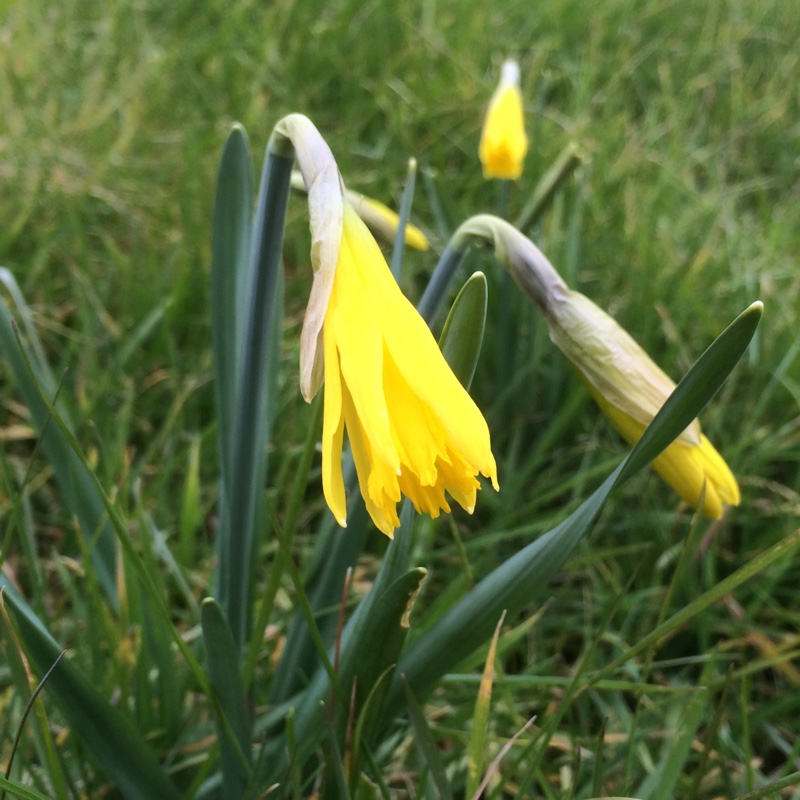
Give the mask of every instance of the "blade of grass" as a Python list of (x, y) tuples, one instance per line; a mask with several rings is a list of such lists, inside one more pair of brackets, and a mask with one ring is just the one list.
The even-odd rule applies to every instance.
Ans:
[(202, 508), (200, 500), (200, 477), (199, 472), (200, 466), (201, 436), (194, 435), (190, 444), (184, 480), (179, 523), (179, 545), (178, 549), (180, 561), (184, 566), (189, 566), (195, 563), (195, 542), (202, 523)]
[(484, 670), (479, 686), (479, 690), (472, 719), (472, 728), (468, 752), (467, 776), (465, 793), (465, 797), (474, 797), (482, 780), (484, 760), (487, 748), (488, 730), (488, 723), (494, 673), (495, 655), (499, 636), (505, 616), (505, 610), (501, 616), (491, 640)]
[[(325, 517), (315, 537), (315, 545), (310, 568), (304, 584), (304, 592), (323, 640), (330, 643), (336, 626), (338, 605), (347, 570), (354, 566), (363, 548), (371, 524), (358, 488), (354, 469), (351, 462), (345, 470), (347, 492), (350, 498), (347, 515), (348, 527), (344, 533), (330, 514)], [(304, 686), (319, 667), (316, 648), (301, 609), (297, 609), (287, 632), (285, 645), (271, 688), (271, 703), (278, 704), (285, 702)]]
[[(316, 449), (319, 427), (323, 409), (321, 395), (314, 399), (312, 418), (307, 429), (305, 443), (292, 485), (284, 522), (283, 529), (289, 540), (293, 536), (302, 510), (302, 503)], [(271, 618), (275, 600), (286, 566), (286, 559), (292, 556), (281, 547), (275, 556), (260, 604), (243, 669), (243, 679), (246, 687), (251, 685), (264, 634)], [(297, 609), (287, 632), (285, 645), (271, 687), (273, 702), (281, 702), (275, 699), (283, 692), (282, 699), (288, 698), (299, 687), (291, 682), (288, 688), (276, 685), (282, 678), (301, 674), (300, 662), (306, 663), (312, 659), (313, 643), (308, 635), (302, 640), (308, 643), (308, 652), (302, 654), (295, 631), (306, 623), (301, 609)], [(309, 599), (309, 605), (316, 609), (313, 600)]]
[[(723, 689), (718, 701), (712, 723), (703, 733), (703, 750), (700, 762), (695, 769), (694, 779), (687, 800), (696, 800), (699, 796), (699, 792), (701, 783), (708, 773), (707, 768), (713, 745), (718, 735), (727, 708), (726, 703), (732, 680), (733, 670), (729, 667)], [(703, 685), (702, 676), (700, 685)]]
[[(359, 681), (367, 680), (366, 673), (374, 675), (383, 671), (378, 668), (382, 660), (385, 669), (385, 654), (376, 653), (376, 629), (388, 630), (392, 619), (400, 620), (408, 604), (409, 596), (403, 602), (403, 594), (414, 582), (418, 585), (422, 577), (419, 570), (407, 571), (406, 566), (410, 550), (411, 530), (416, 517), (415, 511), (409, 502), (404, 502), (400, 515), (401, 524), (387, 550), (380, 570), (367, 597), (361, 602), (347, 623), (342, 634), (337, 682), (340, 687), (339, 696), (348, 691), (357, 667), (364, 666), (365, 673), (359, 670)], [(309, 685), (296, 700), (296, 727), (298, 741), (303, 749), (299, 756), (304, 760), (319, 738), (322, 729), (319, 723), (320, 706), (330, 694), (330, 681), (328, 668), (319, 667)], [(284, 766), (284, 748), (279, 738), (271, 743), (270, 776), (276, 780)], [(358, 664), (358, 653), (365, 653), (371, 666)], [(371, 685), (359, 687), (359, 691), (369, 692)], [(386, 601), (391, 591), (393, 597), (391, 602)]]
[(761, 800), (764, 798), (774, 798), (780, 795), (782, 789), (795, 787), (800, 784), (800, 771), (795, 772), (756, 790), (740, 796), (733, 800)]

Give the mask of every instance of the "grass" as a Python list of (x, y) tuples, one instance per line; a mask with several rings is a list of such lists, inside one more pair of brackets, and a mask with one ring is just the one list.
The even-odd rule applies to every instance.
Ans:
[[(797, 258), (800, 23), (790, 2), (744, 0), (474, 4), (444, 0), (319, 4), (304, 0), (116, 4), (109, 6), (33, 1), (6, 5), (0, 52), (0, 264), (12, 270), (29, 305), (79, 443), (114, 503), (182, 638), (199, 653), (199, 605), (212, 580), (218, 473), (209, 298), (212, 206), (219, 154), (231, 120), (243, 122), (258, 166), (273, 124), (293, 110), (308, 114), (329, 142), (348, 186), (398, 204), (408, 157), (421, 167), (413, 216), (441, 251), (446, 231), (473, 213), (497, 208), (497, 187), (482, 181), (476, 153), (482, 115), (504, 56), (519, 58), (532, 145), (523, 179), (508, 192), (510, 217), (523, 207), (536, 182), (568, 142), (575, 142), (587, 159), (530, 233), (567, 280), (616, 316), (673, 377), (680, 377), (731, 319), (756, 298), (765, 302), (765, 318), (743, 360), (701, 417), (705, 429), (739, 477), (744, 501), (720, 523), (697, 522), (658, 479), (644, 471), (619, 492), (554, 582), (531, 599), (528, 614), (508, 620), (498, 643), (486, 762), (535, 714), (537, 722), (515, 741), (488, 789), (491, 797), (799, 797), (792, 775), (800, 770), (797, 557), (793, 550), (641, 651), (633, 652), (650, 632), (797, 530), (800, 517), (800, 385)], [(414, 554), (430, 573), (414, 613), (433, 621), (478, 579), (578, 508), (627, 452), (547, 339), (541, 320), (519, 297), (501, 309), (504, 277), (492, 259), (478, 252), (469, 262), (490, 280), (487, 332), (472, 391), (490, 424), (503, 492), (481, 496), (476, 513), (418, 525)], [(201, 791), (219, 733), (198, 681), (153, 620), (158, 612), (126, 561), (123, 603), (112, 612), (86, 563), (80, 538), (4, 363), (0, 376), (3, 568), (97, 690), (125, 712), (190, 794)], [(316, 460), (299, 490), (293, 481), (315, 413), (297, 392), (297, 338), (310, 283), (307, 209), (292, 198), (284, 248), (286, 279), (285, 334), (266, 499), (282, 516), (298, 490), (304, 496), (291, 543), (292, 560), (307, 566), (325, 511)], [(44, 689), (44, 710), (29, 718), (12, 778), (53, 797), (118, 796)], [(463, 797), (482, 653), (444, 679), (423, 709), (454, 797)], [(394, 796), (437, 797), (436, 769), (408, 717), (399, 717), (371, 757)], [(6, 637), (0, 667), (0, 749), (5, 763), (24, 703), (25, 667)], [(298, 595), (286, 572), (275, 590), (275, 610), (255, 667), (262, 702)], [(350, 593), (360, 596), (373, 581), (386, 544), (373, 530), (359, 555)], [(410, 252), (401, 281), (416, 300), (437, 258)], [(272, 539), (264, 544), (256, 594), (264, 593), (279, 547)], [(306, 796), (311, 790), (298, 772), (286, 796)]]

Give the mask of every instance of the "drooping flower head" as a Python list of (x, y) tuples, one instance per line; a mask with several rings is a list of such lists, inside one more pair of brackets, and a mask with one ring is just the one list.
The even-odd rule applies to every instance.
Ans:
[[(551, 339), (571, 363), (598, 405), (625, 440), (632, 445), (636, 443), (674, 389), (676, 385), (652, 360), (636, 341), (611, 317), (585, 296), (570, 289), (539, 249), (521, 233), (507, 222), (489, 215), (479, 215), (464, 223), (453, 236), (453, 241), (479, 238), (493, 243), (498, 260), (508, 268), (519, 285), (544, 314)], [(739, 487), (728, 465), (702, 432), (698, 421), (694, 420), (650, 465), (691, 506), (697, 508), (704, 490), (702, 513), (711, 518), (721, 518), (725, 505), (738, 505), (740, 501)]]
[(396, 505), (406, 495), (418, 510), (437, 517), (441, 510), (450, 511), (447, 493), (471, 514), (475, 506), (479, 472), (498, 487), (488, 428), (478, 408), (448, 366), (426, 324), (400, 290), (374, 238), (345, 197), (345, 190), (327, 146), (308, 119), (294, 115), (278, 125), (276, 135), (291, 138), (309, 195), (312, 235), (312, 259), (315, 275), (301, 339), (301, 388), (306, 399), (311, 399), (325, 379), (322, 449), (323, 494), (338, 523), (346, 525), (346, 500), (341, 461), (345, 430), (351, 445), (362, 496), (375, 525), (389, 537), (399, 524)]
[(522, 99), (520, 88), (520, 71), (516, 62), (510, 59), (503, 63), (500, 83), (490, 101), (484, 122), (479, 148), (479, 156), (482, 163), (484, 178), (517, 179), (522, 173), (524, 162), (528, 147), (528, 140), (525, 132)]

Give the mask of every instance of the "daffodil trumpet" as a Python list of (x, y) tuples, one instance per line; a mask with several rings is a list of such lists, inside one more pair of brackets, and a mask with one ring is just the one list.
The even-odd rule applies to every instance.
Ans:
[(397, 504), (403, 495), (409, 498), (417, 510), (435, 516), (450, 509), (448, 495), (471, 513), (475, 507), (479, 473), (489, 479), (497, 490), (497, 473), (486, 422), (474, 402), (449, 368), (425, 322), (401, 292), (378, 245), (349, 200), (331, 152), (309, 119), (293, 114), (277, 125), (271, 144), (277, 153), (293, 145), (309, 201), (314, 279), (301, 335), (300, 379), (303, 396), (310, 401), (324, 382), (322, 449), (323, 494), (338, 523), (346, 526), (346, 496), (341, 464), (345, 430), (351, 446), (360, 488), (368, 511), (377, 528), (390, 537), (399, 523)]
[[(636, 341), (610, 316), (584, 295), (570, 289), (543, 253), (526, 237), (509, 223), (490, 215), (477, 215), (461, 225), (448, 246), (457, 252), (463, 251), (473, 240), (491, 244), (497, 258), (510, 272), (523, 291), (542, 311), (552, 340), (570, 362), (596, 402), (612, 424), (630, 445), (637, 443), (676, 385), (652, 360)], [(650, 465), (688, 504), (711, 518), (720, 518), (726, 505), (740, 504), (740, 491), (736, 480), (726, 462), (702, 432), (696, 418)]]
[(516, 179), (521, 176), (528, 147), (528, 140), (525, 131), (519, 67), (515, 61), (508, 59), (503, 63), (500, 82), (491, 99), (485, 117), (479, 147), (479, 156), (485, 178)]

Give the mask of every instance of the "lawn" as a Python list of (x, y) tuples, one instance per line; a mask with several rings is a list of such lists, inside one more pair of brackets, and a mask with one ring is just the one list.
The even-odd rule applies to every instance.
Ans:
[[(0, 764), (9, 766), (0, 788), (18, 798), (471, 797), (504, 798), (800, 798), (800, 598), (795, 577), (800, 566), (800, 238), (800, 14), (786, 0), (626, 0), (483, 4), (445, 0), (315, 3), (308, 0), (92, 4), (5, 1), (0, 19), (0, 278), (0, 296), (17, 323), (0, 328), (0, 557), (5, 612), (0, 620)], [(289, 197), (275, 309), (264, 354), (264, 396), (247, 413), (218, 332), (246, 325), (249, 289), (227, 317), (220, 291), (238, 264), (218, 257), (219, 233), (241, 203), (248, 226), (272, 129), (294, 111), (309, 116), (330, 147), (347, 186), (399, 209), (413, 157), (417, 165), (411, 220), (430, 238), (430, 251), (405, 251), (398, 283), (416, 304), (455, 228), (478, 212), (518, 220), (550, 168), (568, 152), (575, 155), (552, 193), (523, 228), (569, 284), (612, 315), (674, 380), (680, 379), (733, 320), (757, 300), (765, 307), (757, 329), (749, 315), (701, 365), (685, 395), (701, 408), (699, 421), (738, 479), (742, 503), (714, 521), (697, 514), (648, 468), (609, 490), (607, 480), (630, 452), (550, 339), (543, 315), (524, 297), (488, 248), (471, 248), (446, 305), (473, 270), (485, 272), (488, 304), (481, 356), (450, 339), (451, 350), (476, 364), (470, 392), (488, 422), (501, 490), (484, 481), (472, 516), (458, 508), (433, 520), (405, 505), (393, 545), (369, 521), (354, 486), (346, 531), (337, 527), (321, 491), (321, 398), (305, 404), (299, 390), (300, 331), (312, 281), (308, 203), (299, 192)], [(513, 183), (483, 179), (477, 150), (485, 111), (507, 56), (519, 61), (529, 147), (522, 177)], [(538, 559), (502, 605), (479, 594), (522, 552)], [(67, 650), (28, 715), (25, 704), (60, 650)], [(226, 492), (253, 509), (253, 520), (225, 516)], [(256, 443), (249, 460), (225, 452), (229, 441)], [(252, 196), (225, 168), (254, 175)], [(241, 629), (229, 617), (236, 596), (242, 601)], [(235, 545), (252, 528), (255, 544)], [(438, 339), (445, 313), (431, 322)]]

